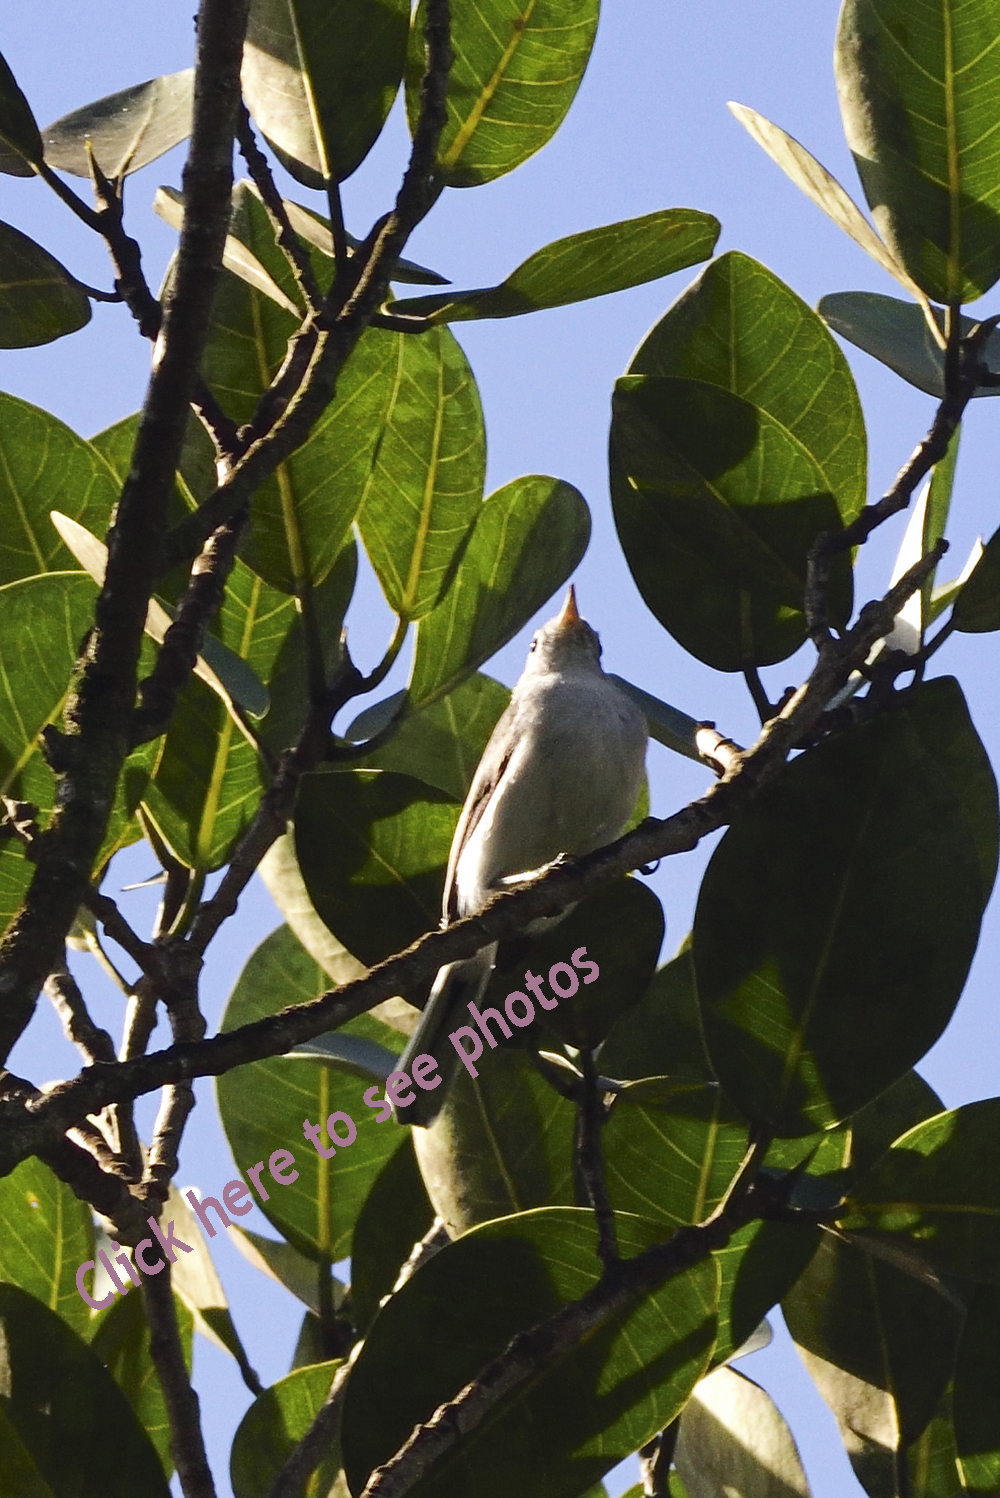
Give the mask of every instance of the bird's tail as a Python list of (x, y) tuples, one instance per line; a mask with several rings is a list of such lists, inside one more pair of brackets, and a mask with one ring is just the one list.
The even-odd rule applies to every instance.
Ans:
[(430, 1054), (438, 1064), (441, 1083), (432, 1090), (425, 1090), (415, 1083), (412, 1090), (416, 1095), (413, 1103), (404, 1108), (394, 1108), (394, 1115), (399, 1122), (428, 1127), (434, 1122), (451, 1088), (459, 1062), (458, 1055), (448, 1038), (449, 1032), (470, 1021), (467, 1004), (479, 1002), (491, 974), (495, 957), (495, 945), (480, 950), (473, 957), (450, 964), (439, 969), (428, 1001), (397, 1065), (398, 1070), (409, 1072), (413, 1059), (421, 1054)]

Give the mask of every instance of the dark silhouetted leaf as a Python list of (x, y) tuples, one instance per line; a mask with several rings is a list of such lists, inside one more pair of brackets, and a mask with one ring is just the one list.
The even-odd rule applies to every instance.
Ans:
[(928, 1426), (950, 1378), (963, 1316), (962, 1308), (934, 1290), (845, 1242), (825, 1234), (809, 1267), (783, 1301), (784, 1317), (809, 1371), (836, 1418), (856, 1475), (870, 1493), (892, 1480), (895, 1451), (916, 1441)]
[(62, 264), (40, 245), (10, 225), (0, 223), (0, 348), (22, 348), (43, 345), (79, 330), (91, 320), (91, 308), (87, 294)]
[(41, 162), (43, 150), (41, 136), (30, 105), (19, 87), (5, 59), (0, 54), (0, 172), (11, 175), (29, 177), (33, 175), (32, 165)]
[(169, 1489), (155, 1448), (138, 1422), (126, 1396), (93, 1351), (53, 1312), (15, 1285), (0, 1282), (0, 1334), (5, 1353), (5, 1375), (0, 1410), (57, 1498), (73, 1493), (115, 1498), (169, 1498)]
[[(648, 607), (685, 649), (716, 669), (735, 670), (782, 660), (800, 646), (805, 635), (802, 601), (808, 552), (819, 533), (841, 527), (841, 515), (825, 475), (798, 438), (767, 412), (736, 395), (701, 380), (629, 375), (618, 382), (613, 400), (612, 461), (614, 517), (629, 567)], [(845, 557), (833, 580), (833, 612), (841, 622), (849, 616), (851, 596), (850, 566)]]
[(1000, 1294), (995, 1286), (980, 1286), (971, 1301), (959, 1344), (953, 1392), (952, 1409), (957, 1456), (965, 1491), (977, 1494), (994, 1494), (1000, 1487)]
[[(695, 964), (703, 1030), (712, 1064), (726, 1091), (747, 1118), (770, 1123), (778, 1135), (795, 1135), (842, 1120), (881, 1092), (914, 1064), (940, 1034), (954, 1009), (975, 949), (984, 897), (982, 866), (951, 758), (923, 739), (918, 690), (914, 716), (904, 707), (821, 745), (788, 766), (779, 784), (756, 800), (720, 842), (701, 886), (694, 933)], [(951, 700), (933, 699), (957, 739), (968, 730), (964, 703), (958, 693)]]
[(975, 1281), (1000, 1283), (1000, 1098), (972, 1103), (932, 1117), (904, 1134), (853, 1188), (843, 1224), (848, 1229), (872, 1228), (916, 1243), (939, 1271)]
[(399, 950), (439, 922), (447, 857), (460, 809), (450, 796), (409, 776), (390, 771), (363, 771), (309, 774), (302, 778), (295, 813), (296, 856), (313, 906), (332, 931), (356, 957), (368, 966)]

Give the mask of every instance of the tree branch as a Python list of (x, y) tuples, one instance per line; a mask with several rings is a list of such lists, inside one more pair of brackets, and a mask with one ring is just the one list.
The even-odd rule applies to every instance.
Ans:
[(404, 1498), (456, 1444), (477, 1428), (503, 1398), (563, 1357), (613, 1319), (625, 1314), (638, 1300), (727, 1245), (734, 1233), (748, 1222), (784, 1207), (787, 1187), (782, 1181), (756, 1174), (760, 1151), (752, 1151), (733, 1191), (704, 1224), (678, 1229), (670, 1239), (607, 1269), (595, 1287), (580, 1299), (566, 1305), (543, 1322), (515, 1336), (505, 1350), (450, 1401), (437, 1409), (429, 1421), (417, 1427), (388, 1463), (372, 1472), (360, 1498)]
[(27, 895), (0, 945), (0, 1062), (30, 1020), (44, 978), (56, 965), (104, 835), (121, 766), (128, 750), (138, 662), (146, 613), (162, 552), (168, 506), (205, 338), (228, 225), (232, 180), (232, 142), (240, 90), (239, 76), (248, 0), (203, 0), (199, 8), (193, 135), (183, 178), (186, 209), (174, 282), (168, 298), (129, 473), (109, 536), (108, 564), (92, 627), (66, 703), (65, 763), (50, 824), (41, 839), (35, 871)]
[(936, 464), (944, 459), (951, 439), (960, 423), (966, 407), (979, 385), (983, 374), (982, 351), (987, 339), (1000, 321), (999, 316), (984, 320), (956, 347), (957, 369), (949, 380), (947, 393), (938, 408), (929, 431), (899, 472), (891, 486), (876, 503), (865, 506), (853, 522), (839, 532), (825, 532), (818, 537), (809, 555), (804, 602), (805, 619), (809, 636), (818, 650), (828, 649), (833, 643), (828, 617), (827, 596), (831, 563), (834, 557), (865, 543), (875, 529), (907, 507), (916, 488)]
[(216, 1498), (216, 1490), (206, 1455), (200, 1421), (199, 1399), (190, 1382), (181, 1344), (171, 1281), (170, 1268), (167, 1264), (166, 1271), (153, 1278), (143, 1276), (141, 1289), (150, 1335), (150, 1351), (163, 1393), (170, 1427), (171, 1452), (185, 1498)]
[(291, 341), (286, 362), (245, 433), (249, 446), (218, 489), (192, 515), (179, 523), (168, 537), (161, 560), (161, 572), (197, 554), (209, 534), (236, 513), (278, 465), (306, 441), (314, 424), (333, 398), (340, 373), (357, 342), (388, 294), (392, 273), (409, 237), (443, 190), (435, 166), (437, 147), (446, 119), (446, 87), (451, 61), (449, 0), (427, 0), (426, 63), (421, 90), (421, 110), (408, 166), (392, 213), (379, 220), (348, 262), (349, 273), (336, 278), (320, 317), (308, 321)]
[[(367, 975), (308, 1002), (197, 1043), (184, 1043), (110, 1067), (91, 1068), (56, 1086), (42, 1098), (26, 1101), (0, 1092), (0, 1176), (64, 1132), (76, 1120), (107, 1105), (198, 1075), (219, 1075), (247, 1062), (283, 1054), (303, 1041), (336, 1028), (388, 998), (411, 991), (446, 964), (523, 930), (530, 922), (555, 915), (628, 872), (661, 858), (692, 850), (702, 838), (730, 822), (757, 792), (779, 774), (790, 751), (818, 722), (832, 696), (880, 638), (889, 633), (899, 609), (935, 566), (947, 547), (943, 540), (878, 601), (868, 603), (835, 650), (820, 657), (810, 677), (763, 729), (756, 742), (705, 795), (664, 820), (650, 819), (610, 846), (570, 862), (557, 862), (529, 885), (495, 896), (481, 913), (425, 935), (406, 950), (373, 967)], [(249, 853), (221, 907), (210, 901), (192, 924), (192, 942), (202, 915), (206, 920), (196, 944), (200, 954), (238, 896), (237, 883), (249, 880)]]
[(315, 1470), (336, 1435), (340, 1419), (341, 1408), (351, 1369), (363, 1345), (358, 1341), (349, 1359), (337, 1369), (327, 1395), (310, 1428), (295, 1448), (276, 1477), (267, 1498), (297, 1498), (303, 1492), (306, 1478)]
[(577, 1110), (577, 1127), (575, 1151), (578, 1166), (597, 1224), (597, 1255), (607, 1271), (619, 1258), (613, 1211), (605, 1182), (601, 1137), (603, 1113), (592, 1051), (584, 1047), (580, 1057), (583, 1073), (583, 1079)]

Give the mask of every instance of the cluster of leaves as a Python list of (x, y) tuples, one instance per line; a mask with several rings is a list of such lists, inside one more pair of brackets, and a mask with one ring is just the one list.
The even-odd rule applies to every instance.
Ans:
[[(691, 936), (662, 967), (663, 912), (648, 888), (628, 878), (587, 898), (556, 928), (503, 952), (485, 1002), (586, 944), (602, 977), (456, 1084), (431, 1129), (359, 1117), (361, 1091), (388, 1076), (414, 1022), (413, 1006), (395, 998), (293, 1052), (235, 1067), (217, 1082), (221, 1121), (241, 1171), (280, 1146), (295, 1151), (299, 1181), (261, 1205), (279, 1240), (231, 1229), (249, 1259), (304, 1304), (302, 1330), (288, 1377), (262, 1391), (235, 1332), (203, 1241), (174, 1283), (185, 1355), (195, 1326), (234, 1353), (256, 1397), (236, 1433), (230, 1466), (235, 1498), (266, 1498), (354, 1348), (339, 1420), (305, 1492), (361, 1495), (411, 1435), (526, 1330), (599, 1287), (598, 1232), (575, 1142), (586, 1090), (600, 1089), (604, 1179), (624, 1260), (722, 1209), (751, 1145), (788, 1198), (782, 1219), (757, 1218), (604, 1321), (598, 1333), (518, 1386), (404, 1489), (428, 1498), (526, 1489), (547, 1498), (599, 1493), (604, 1472), (645, 1448), (648, 1491), (754, 1497), (809, 1492), (791, 1434), (764, 1391), (727, 1365), (778, 1303), (870, 1495), (992, 1493), (1000, 1486), (998, 1099), (948, 1111), (912, 1069), (946, 1027), (961, 994), (997, 869), (998, 791), (956, 680), (923, 680), (924, 663), (951, 632), (1000, 630), (1000, 532), (959, 579), (936, 588), (926, 565), (901, 634), (842, 686), (857, 710), (834, 714), (780, 777), (742, 806), (707, 867)], [(228, 865), (341, 655), (361, 544), (398, 622), (385, 667), (415, 627), (408, 687), (365, 708), (300, 782), (292, 825), (260, 867), (287, 922), (251, 955), (224, 1012), (227, 1034), (352, 979), (436, 926), (451, 838), (477, 761), (510, 694), (480, 669), (570, 576), (589, 542), (589, 509), (571, 484), (531, 474), (484, 497), (485, 429), (475, 378), (449, 322), (519, 315), (635, 286), (711, 257), (719, 224), (704, 212), (674, 208), (549, 244), (496, 286), (391, 299), (362, 334), (311, 434), (258, 488), (223, 598), (167, 730), (128, 754), (91, 878), (98, 886), (115, 851), (145, 836), (180, 894), (164, 935), (182, 941), (197, 915), (205, 876)], [(816, 538), (847, 534), (866, 506), (866, 437), (858, 394), (830, 326), (948, 404), (969, 325), (958, 312), (1000, 277), (995, 220), (1000, 8), (996, 0), (847, 0), (838, 26), (837, 75), (846, 130), (878, 231), (802, 146), (747, 108), (736, 113), (792, 177), (896, 278), (913, 301), (841, 292), (811, 310), (768, 269), (736, 251), (712, 261), (651, 330), (613, 394), (609, 474), (616, 529), (642, 600), (667, 632), (710, 669), (745, 673), (763, 720), (774, 717), (756, 672), (791, 656), (813, 632), (807, 604)], [(401, 0), (253, 0), (244, 57), (243, 98), (278, 161), (329, 210), (269, 202), (258, 172), (237, 189), (200, 373), (234, 430), (252, 422), (316, 303), (363, 247), (343, 230), (337, 186), (365, 161), (401, 85), (418, 128), (425, 10)], [(72, 1280), (97, 1243), (91, 1209), (34, 1157), (0, 1181), (0, 1470), (5, 1490), (30, 1495), (166, 1493), (172, 1461), (164, 1394), (138, 1294), (90, 1316)], [(0, 775), (12, 832), (45, 822), (58, 797), (45, 735), (60, 720), (105, 571), (104, 537), (130, 466), (138, 415), (86, 441), (48, 413), (0, 393)], [(573, 99), (594, 42), (599, 0), (455, 0), (447, 109), (434, 166), (438, 186), (473, 187), (511, 171), (553, 136)], [(193, 69), (122, 91), (40, 129), (8, 69), (0, 63), (0, 171), (93, 174), (99, 190), (156, 159), (190, 132)], [(16, 348), (69, 335), (90, 317), (90, 293), (46, 249), (1, 224), (0, 344)], [(958, 432), (916, 512), (902, 569), (927, 557), (947, 527)], [(173, 499), (173, 525), (196, 513), (217, 485), (210, 442), (192, 417)], [(33, 877), (32, 833), (0, 841), (0, 928), (13, 921)], [(357, 1142), (327, 1160), (302, 1148), (301, 1121), (341, 1110), (356, 1118)], [(146, 675), (187, 587), (180, 568), (161, 576), (146, 619)], [(839, 631), (854, 614), (851, 545), (833, 555), (824, 607)], [(697, 758), (695, 723), (640, 692), (655, 738)], [(441, 287), (439, 274), (399, 260), (395, 282)], [(184, 199), (164, 187), (157, 210), (180, 227)], [(73, 939), (108, 960), (86, 911)], [(993, 394), (988, 342), (973, 394)], [(438, 1250), (400, 1277), (416, 1242)], [(349, 1257), (350, 1287), (331, 1275)]]

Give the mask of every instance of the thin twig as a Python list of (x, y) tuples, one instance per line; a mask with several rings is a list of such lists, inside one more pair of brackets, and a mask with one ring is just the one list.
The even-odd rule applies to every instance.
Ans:
[(743, 672), (744, 677), (762, 725), (773, 715), (775, 710), (768, 698), (756, 667), (752, 665), (746, 665)]
[(207, 627), (218, 612), (224, 600), (226, 583), (235, 562), (237, 550), (248, 520), (248, 511), (243, 511), (212, 534), (192, 568), (189, 583), (175, 620), (166, 632), (152, 673), (139, 684), (140, 703), (133, 718), (132, 747), (136, 747), (164, 733), (173, 716), (180, 693), (190, 678), (203, 645)]
[(578, 1169), (585, 1186), (597, 1225), (597, 1255), (607, 1271), (619, 1258), (613, 1211), (605, 1182), (601, 1136), (603, 1112), (592, 1051), (585, 1047), (581, 1054), (583, 1084), (577, 1110), (577, 1126), (575, 1152)]
[(46, 979), (44, 990), (52, 1002), (61, 1020), (67, 1037), (78, 1049), (88, 1065), (100, 1062), (114, 1063), (117, 1059), (113, 1040), (107, 1031), (95, 1024), (89, 1013), (82, 992), (65, 963), (60, 963)]
[(865, 542), (876, 528), (907, 507), (917, 486), (936, 464), (943, 460), (968, 403), (975, 393), (983, 375), (982, 350), (988, 337), (1000, 321), (999, 315), (982, 321), (960, 344), (958, 351), (958, 371), (936, 413), (929, 432), (897, 475), (892, 485), (876, 503), (865, 506), (855, 520), (839, 532), (825, 532), (818, 537), (809, 555), (804, 601), (805, 620), (809, 637), (820, 651), (829, 649), (834, 643), (829, 623), (827, 597), (831, 564), (834, 558)]
[(241, 102), (238, 119), (237, 142), (251, 177), (258, 191), (274, 232), (276, 244), (286, 258), (301, 294), (304, 305), (310, 311), (318, 310), (322, 297), (308, 252), (291, 224), (285, 204), (275, 184), (269, 163), (257, 144), (248, 110)]
[(232, 183), (232, 144), (240, 87), (240, 70), (248, 0), (203, 0), (199, 8), (192, 141), (183, 176), (185, 211), (175, 274), (168, 297), (132, 459), (109, 536), (106, 575), (64, 711), (67, 732), (55, 808), (40, 847), (30, 887), (0, 946), (0, 1064), (29, 1021), (45, 978), (56, 965), (102, 841), (129, 739), (146, 613), (162, 553), (168, 508), (209, 322), (229, 218)]
[(672, 1423), (638, 1451), (643, 1498), (670, 1498), (670, 1483), (669, 1472), (679, 1433), (679, 1419)]

